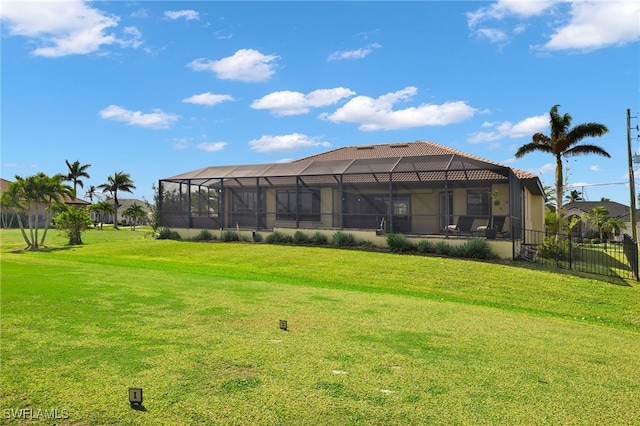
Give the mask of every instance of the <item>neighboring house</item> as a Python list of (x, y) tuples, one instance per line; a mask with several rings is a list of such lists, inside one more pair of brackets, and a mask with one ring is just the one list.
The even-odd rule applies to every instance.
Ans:
[[(67, 205), (82, 206), (88, 206), (90, 203), (84, 200), (77, 198), (65, 196), (62, 201)], [(4, 193), (12, 182), (5, 179), (0, 178), (0, 194)], [(43, 208), (42, 210), (38, 212), (38, 221), (44, 224), (46, 216)], [(5, 211), (2, 211), (2, 215), (14, 215), (14, 210), (10, 208)], [(13, 226), (17, 226), (14, 222)]]
[[(146, 213), (146, 219), (139, 221), (135, 225), (146, 225), (150, 223), (151, 217), (151, 207), (147, 202), (137, 199), (123, 199), (119, 198), (118, 218), (119, 222), (126, 225), (130, 225), (130, 220), (124, 216), (124, 212), (135, 203), (143, 208)], [(101, 212), (91, 211), (91, 217), (94, 222), (113, 223), (114, 214), (109, 212)], [(108, 197), (105, 201), (113, 205), (113, 199)]]
[(457, 223), (460, 217), (471, 216), (474, 230), (479, 226), (486, 225), (491, 216), (506, 216), (505, 231), (515, 230), (509, 235), (517, 239), (521, 229), (544, 231), (544, 209), (545, 197), (542, 185), (537, 176), (431, 142), (402, 143), (344, 147), (288, 163), (208, 167), (159, 180), (160, 199), (158, 204), (160, 225), (172, 228), (193, 230), (235, 228), (258, 230), (284, 229), (335, 230), (375, 230), (413, 235), (443, 234), (448, 225)]
[[(620, 203), (611, 201), (575, 201), (562, 206), (566, 216), (569, 220), (575, 216), (582, 217), (587, 215), (593, 208), (600, 206), (604, 207), (608, 212), (609, 217), (623, 220), (626, 228), (621, 231), (621, 235), (626, 234), (631, 236), (632, 232), (630, 207)], [(584, 238), (589, 231), (598, 231), (597, 227), (590, 224), (584, 219), (578, 226), (574, 232)], [(640, 219), (640, 215), (636, 212), (637, 219)]]

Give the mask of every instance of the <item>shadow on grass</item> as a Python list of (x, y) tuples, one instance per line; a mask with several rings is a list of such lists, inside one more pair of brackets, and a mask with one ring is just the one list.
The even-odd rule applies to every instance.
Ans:
[(596, 274), (580, 271), (559, 268), (535, 262), (529, 262), (522, 260), (515, 260), (508, 263), (510, 266), (539, 271), (549, 272), (561, 275), (583, 278), (606, 282), (615, 285), (629, 287), (633, 287), (632, 280), (617, 276), (613, 276)]
[(32, 253), (45, 253), (61, 251), (66, 251), (76, 249), (74, 248), (82, 247), (82, 245), (66, 245), (68, 246), (50, 247), (40, 247), (36, 249), (29, 249), (28, 247), (22, 248), (16, 248), (6, 251), (9, 253), (15, 254)]

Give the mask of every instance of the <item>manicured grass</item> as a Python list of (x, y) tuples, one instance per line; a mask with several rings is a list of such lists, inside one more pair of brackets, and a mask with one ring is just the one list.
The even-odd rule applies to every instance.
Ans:
[[(54, 231), (46, 241), (50, 248), (36, 252), (17, 251), (22, 245), (17, 231), (1, 231), (2, 365), (0, 405), (3, 424), (24, 424), (6, 410), (58, 410), (69, 417), (47, 423), (83, 425), (96, 424), (131, 425), (222, 424), (636, 424), (640, 423), (640, 384), (637, 379), (640, 365), (640, 287), (632, 282), (621, 285), (525, 267), (517, 263), (501, 264), (351, 250), (241, 243), (200, 243), (152, 240), (146, 230), (88, 231), (81, 247), (64, 247), (65, 240)], [(127, 388), (143, 387), (145, 412), (129, 408)], [(278, 330), (278, 320), (287, 319), (290, 331)]]

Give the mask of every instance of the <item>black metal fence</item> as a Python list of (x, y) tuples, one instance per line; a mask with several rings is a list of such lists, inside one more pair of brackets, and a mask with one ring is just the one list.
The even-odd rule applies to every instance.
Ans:
[(521, 234), (514, 243), (518, 243), (515, 254), (517, 258), (559, 268), (640, 281), (638, 254), (638, 245), (632, 238), (625, 234), (620, 241), (593, 239), (585, 239), (575, 235), (563, 234), (549, 234), (544, 232), (529, 230), (520, 230)]

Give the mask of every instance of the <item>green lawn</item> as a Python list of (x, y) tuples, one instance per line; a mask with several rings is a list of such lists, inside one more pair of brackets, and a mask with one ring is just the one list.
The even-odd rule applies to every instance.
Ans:
[[(226, 425), (405, 424), (568, 424), (619, 425), (640, 424), (640, 286), (634, 282), (607, 282), (530, 268), (528, 264), (483, 262), (349, 250), (242, 243), (202, 243), (152, 240), (144, 230), (107, 230), (86, 232), (82, 247), (64, 247), (65, 239), (54, 230), (47, 239), (48, 249), (23, 253), (18, 231), (1, 231), (1, 328), (0, 424), (144, 425), (222, 424)], [(145, 411), (130, 409), (127, 394), (128, 387), (143, 387)], [(288, 320), (289, 332), (278, 329), (279, 319)], [(43, 420), (52, 413), (64, 418)]]

